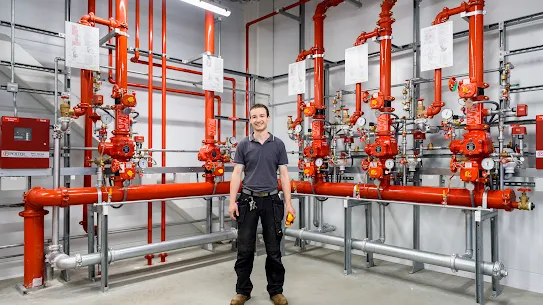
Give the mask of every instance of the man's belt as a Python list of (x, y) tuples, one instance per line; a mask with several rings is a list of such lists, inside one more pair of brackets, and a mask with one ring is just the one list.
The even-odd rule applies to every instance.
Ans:
[(244, 188), (242, 188), (242, 193), (252, 196), (261, 197), (265, 197), (274, 195), (279, 193), (278, 189), (276, 189), (270, 192), (257, 192)]

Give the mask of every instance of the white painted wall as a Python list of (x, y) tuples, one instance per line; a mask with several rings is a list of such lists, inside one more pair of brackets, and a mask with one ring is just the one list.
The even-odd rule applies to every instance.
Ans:
[[(532, 212), (516, 211), (512, 213), (500, 211), (500, 259), (508, 269), (510, 275), (502, 281), (505, 285), (543, 293), (543, 265), (538, 258), (543, 246), (539, 233), (543, 228), (539, 220), (543, 215), (539, 208)], [(254, 25), (251, 31), (251, 72), (263, 75), (275, 75), (287, 73), (288, 64), (294, 62), (298, 53), (298, 32), (296, 22), (283, 16), (277, 16), (270, 20)], [(344, 59), (344, 50), (352, 45), (360, 32), (373, 30), (380, 11), (380, 0), (368, 0), (360, 10), (349, 4), (345, 3), (328, 11), (324, 31), (326, 59), (336, 61)], [(421, 248), (426, 251), (450, 254), (464, 252), (464, 214), (458, 211), (438, 210), (434, 208), (421, 208)], [(391, 205), (387, 208), (387, 243), (410, 248), (412, 244), (412, 209), (408, 206)], [(513, 3), (505, 0), (487, 1), (485, 25), (543, 11), (543, 2), (525, 0)], [(533, 53), (510, 58), (516, 67), (512, 72), (512, 82), (523, 86), (543, 84), (541, 53)], [(402, 45), (412, 42), (412, 1), (399, 1), (393, 10), (396, 21), (393, 25), (393, 44)], [(511, 50), (543, 43), (540, 24), (526, 25), (509, 30), (507, 40)], [(275, 135), (286, 139), (287, 150), (297, 150), (297, 145), (286, 137), (286, 116), (296, 114), (294, 104), (289, 104), (273, 108), (273, 128)], [(412, 77), (412, 58), (410, 52), (393, 55), (392, 83), (396, 84)], [(468, 68), (467, 39), (459, 39), (454, 44), (454, 66), (443, 70), (443, 75), (466, 73)], [(421, 27), (429, 26), (442, 7), (456, 7), (459, 1), (441, 0), (437, 1), (423, 1), (421, 5)], [(485, 69), (497, 68), (499, 61), (497, 32), (485, 34)], [(251, 20), (294, 2), (290, 0), (252, 2), (247, 10)], [(325, 221), (338, 226), (335, 235), (343, 235), (343, 210), (340, 202), (328, 200), (325, 205)], [(539, 105), (538, 92), (513, 94), (512, 107), (521, 102), (529, 105), (529, 119), (543, 111)], [(312, 1), (306, 5), (306, 48), (313, 46), (313, 13), (318, 1)], [(344, 86), (344, 76), (343, 67), (332, 69), (330, 81), (330, 93), (340, 89), (354, 90), (354, 86)], [(274, 103), (294, 101), (296, 96), (287, 96), (287, 84), (285, 79), (275, 83), (272, 90)], [(355, 208), (353, 223), (353, 238), (365, 238), (364, 208)], [(379, 87), (379, 71), (378, 58), (370, 61), (370, 80), (363, 85), (364, 89)], [(486, 93), (495, 101), (498, 95), (497, 73), (485, 74), (485, 79), (491, 86)], [(444, 82), (443, 99), (452, 110), (459, 111), (456, 93), (449, 93)], [(429, 106), (433, 99), (433, 84), (427, 84), (422, 87), (421, 95)], [(455, 32), (468, 29), (468, 23), (457, 16), (452, 18)], [(528, 129), (528, 151), (534, 151), (534, 129), (531, 125)], [(313, 97), (313, 75), (309, 73), (307, 81), (307, 96)], [(447, 167), (449, 161), (444, 159), (437, 162), (425, 162), (425, 166)], [(367, 106), (362, 106), (368, 121), (375, 121), (375, 115)], [(391, 92), (397, 98), (396, 109), (400, 108), (401, 88), (396, 88)], [(437, 146), (445, 143), (441, 136), (435, 135), (428, 139)], [(374, 209), (374, 237), (378, 229), (377, 205)], [(347, 105), (354, 109), (354, 95), (344, 97)], [(368, 41), (370, 53), (378, 51), (378, 44)], [(426, 268), (450, 273), (450, 269), (428, 266)], [(383, 259), (410, 264), (410, 262), (382, 256)], [(297, 165), (297, 156), (290, 155), (291, 166)], [(490, 260), (490, 251), (488, 242), (485, 251), (485, 259)], [(534, 158), (528, 158), (526, 167), (534, 167)], [(422, 77), (432, 78), (433, 72), (423, 72)], [(269, 86), (259, 85), (257, 90), (270, 90)], [(487, 223), (485, 230), (486, 238), (490, 233)], [(541, 197), (541, 193), (533, 193), (532, 198)], [(460, 273), (459, 275), (471, 277), (471, 274)], [(289, 11), (297, 15), (298, 10)], [(440, 117), (432, 122), (439, 123)], [(398, 115), (402, 116), (402, 111), (397, 111)]]
[[(204, 98), (167, 94), (167, 149), (199, 150), (203, 136)], [(167, 1), (167, 55), (187, 60), (203, 52), (204, 11), (179, 1)], [(43, 1), (35, 0), (17, 0), (16, 5), (16, 23), (57, 32), (64, 32), (64, 0)], [(239, 4), (231, 4), (232, 16), (222, 19), (222, 55), (227, 69), (243, 70), (244, 13)], [(16, 30), (16, 43), (44, 66), (53, 67), (53, 58), (63, 55), (64, 40)], [(0, 208), (0, 245), (23, 243), (23, 220), (17, 214), (22, 208)], [(147, 206), (143, 205), (126, 206), (119, 210), (113, 210), (110, 219), (110, 230), (147, 225)], [(36, 101), (51, 103), (53, 97), (33, 96), (25, 93), (17, 94), (20, 116), (54, 119), (52, 113)], [(144, 136), (147, 142), (148, 99), (147, 90), (135, 90), (138, 102), (137, 110), (141, 113), (134, 130)], [(26, 77), (33, 81), (28, 85), (34, 88), (52, 90), (54, 85), (53, 75), (16, 69), (17, 77)], [(111, 236), (111, 246), (117, 248), (135, 244), (145, 243), (147, 239), (145, 230), (132, 233)], [(154, 121), (153, 147), (161, 148), (161, 93), (155, 90), (153, 94)], [(0, 260), (0, 279), (21, 276), (23, 272), (21, 257)], [(200, 166), (195, 153), (175, 154), (168, 154), (167, 166)], [(161, 1), (155, 1), (154, 14), (154, 51), (161, 53)], [(141, 1), (141, 49), (148, 50), (148, 1)], [(192, 225), (167, 227), (167, 239), (199, 233), (200, 223), (198, 228)], [(0, 90), (0, 115), (12, 115), (12, 95)], [(135, 1), (129, 1), (129, 46), (134, 48), (135, 30)], [(78, 223), (81, 219), (81, 207), (73, 207), (71, 214), (72, 235), (80, 235), (84, 232)], [(79, 70), (72, 69), (72, 105), (79, 103), (80, 90)], [(87, 12), (87, 1), (72, 1), (72, 21), (76, 21)], [(1, 192), (0, 204), (21, 202), (23, 191)], [(232, 102), (231, 90), (223, 93), (222, 115), (231, 116)], [(197, 207), (193, 214), (198, 218), (204, 216), (203, 201), (194, 201), (182, 203), (184, 208)], [(167, 77), (186, 80), (199, 81), (200, 77), (168, 70)], [(168, 81), (168, 87), (203, 92), (200, 88), (181, 82)], [(78, 239), (72, 243), (72, 252), (86, 252), (86, 239)], [(52, 187), (51, 178), (32, 178), (32, 186)], [(97, 1), (97, 16), (107, 18), (107, 1)], [(113, 102), (110, 98), (111, 86), (105, 79), (101, 91), (109, 105)], [(8, 0), (0, 11), (0, 20), (10, 21), (10, 8)], [(167, 222), (183, 221), (182, 217), (172, 208), (168, 208)], [(238, 103), (238, 116), (244, 117), (244, 94), (239, 92), (236, 96)], [(81, 152), (72, 152), (72, 166), (83, 166)], [(222, 141), (232, 133), (231, 123), (227, 122), (222, 124)], [(131, 74), (128, 81), (147, 84), (147, 77)], [(8, 250), (0, 250), (0, 256), (23, 253), (22, 247)], [(128, 69), (147, 73), (147, 66), (137, 65), (129, 62)], [(155, 203), (153, 217), (155, 223), (160, 223), (160, 203)], [(0, 39), (9, 41), (10, 28), (0, 27)], [(83, 146), (82, 135), (72, 134), (73, 146)], [(5, 84), (9, 77), (9, 69), (3, 69), (0, 75), (0, 83)], [(50, 238), (51, 216), (46, 217), (46, 238)], [(101, 65), (107, 65), (107, 51), (102, 49), (100, 61)], [(196, 182), (196, 175), (192, 174), (177, 179)], [(72, 184), (73, 188), (82, 186), (82, 177), (77, 177)], [(244, 127), (238, 124), (238, 137), (244, 136)], [(154, 241), (160, 240), (160, 230), (154, 230)], [(244, 88), (244, 79), (238, 78), (237, 88)], [(100, 36), (106, 35), (106, 28), (100, 26)], [(160, 68), (155, 68), (154, 75), (161, 75)], [(160, 154), (155, 155), (157, 163), (161, 164)], [(107, 70), (102, 70), (102, 77), (107, 79)], [(9, 49), (0, 51), (9, 57)], [(155, 85), (160, 85), (160, 79), (156, 78)], [(218, 52), (218, 42), (216, 37), (216, 52)], [(228, 81), (225, 86), (232, 87)]]

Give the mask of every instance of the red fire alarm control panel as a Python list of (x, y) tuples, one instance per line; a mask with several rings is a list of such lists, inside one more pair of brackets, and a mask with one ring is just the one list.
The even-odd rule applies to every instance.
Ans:
[(50, 168), (50, 154), (49, 150), (50, 138), (50, 121), (47, 119), (27, 118), (3, 116), (0, 123), (0, 168), (11, 169), (40, 168)]
[(536, 118), (536, 168), (539, 169), (543, 169), (543, 115), (537, 115)]

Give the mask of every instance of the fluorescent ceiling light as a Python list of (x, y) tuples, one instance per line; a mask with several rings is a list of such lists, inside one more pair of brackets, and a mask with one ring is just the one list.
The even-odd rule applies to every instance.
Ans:
[(219, 14), (226, 17), (230, 16), (231, 12), (227, 9), (223, 7), (219, 6), (212, 1), (206, 0), (180, 0), (182, 1), (199, 7), (217, 14)]

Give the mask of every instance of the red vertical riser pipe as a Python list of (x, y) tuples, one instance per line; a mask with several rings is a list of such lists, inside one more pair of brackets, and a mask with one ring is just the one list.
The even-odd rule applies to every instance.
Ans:
[(130, 60), (133, 61), (139, 59), (139, 55), (140, 55), (139, 51), (140, 45), (140, 0), (136, 0), (135, 21), (136, 19), (135, 26), (135, 50), (134, 57)]
[[(249, 34), (250, 26), (279, 14), (279, 10), (276, 11), (256, 19), (247, 23), (245, 28), (246, 28), (245, 50), (246, 62), (245, 60), (246, 68), (246, 73), (249, 74)], [(303, 0), (294, 3), (281, 9), (283, 11), (287, 11), (291, 9), (306, 3), (311, 0)], [(249, 118), (249, 92), (246, 92), (245, 104), (246, 112), (246, 118)], [(246, 82), (245, 90), (248, 91), (249, 89), (249, 78), (246, 77)], [(246, 137), (249, 133), (249, 124), (247, 121), (246, 126)]]
[[(215, 135), (216, 131), (215, 129), (214, 106), (214, 92), (206, 90), (205, 93), (205, 144), (215, 145)], [(204, 44), (205, 52), (209, 52), (210, 54), (214, 54), (214, 13), (205, 10), (205, 19), (204, 40)], [(206, 175), (206, 182), (213, 182), (213, 175)]]
[[(108, 18), (112, 19), (113, 15), (113, 9), (112, 0), (107, 0), (108, 2)], [(116, 83), (114, 78), (113, 77), (113, 72), (112, 68), (108, 68), (108, 80), (111, 84), (115, 84)], [(109, 67), (112, 67), (113, 63), (112, 55), (113, 51), (114, 50), (110, 49), (108, 51), (108, 63)], [(137, 13), (138, 15), (138, 11), (139, 7), (137, 3), (136, 9)], [(111, 43), (111, 40), (109, 40), (109, 43)], [(109, 30), (111, 31), (111, 27)]]
[[(387, 100), (391, 98), (391, 51), (392, 23), (393, 22), (391, 10), (396, 1), (390, 1), (384, 0), (381, 6), (383, 11), (380, 14), (380, 19), (378, 23), (380, 28), (379, 30), (380, 42), (380, 90)], [(379, 117), (377, 130), (379, 135), (389, 136), (391, 128), (390, 125), (391, 121), (390, 118), (390, 114), (383, 114)], [(391, 111), (390, 107), (385, 107), (386, 111)]]
[[(90, 96), (89, 87), (92, 89), (91, 76), (92, 72), (85, 70), (80, 70), (81, 88), (81, 104), (88, 104), (90, 100)], [(90, 113), (90, 109), (88, 109), (85, 116), (84, 133), (84, 143), (85, 147), (93, 147), (93, 142), (92, 121), (89, 117)], [(80, 223), (82, 226), (84, 231), (87, 232), (88, 220), (87, 222), (88, 212), (88, 205), (83, 205), (82, 220)], [(92, 151), (88, 150), (84, 150), (84, 167), (91, 167), (91, 165), (88, 161), (92, 158)], [(96, 9), (95, 0), (88, 0), (88, 13), (95, 13)], [(86, 175), (84, 178), (84, 187), (92, 187), (92, 176)]]
[[(153, 7), (154, 5), (153, 0), (149, 0), (149, 18), (148, 25), (149, 23), (148, 36), (148, 47), (149, 53), (148, 60), (148, 146), (150, 149), (153, 148), (153, 52), (152, 54), (153, 46)], [(153, 242), (153, 225), (152, 214), (153, 206), (152, 202), (148, 202), (148, 220), (147, 237), (149, 245)], [(144, 257), (147, 259), (148, 265), (152, 265), (152, 258), (154, 258), (154, 254), (150, 253)], [(152, 162), (149, 162), (149, 166), (152, 166)]]
[[(167, 93), (166, 86), (166, 18), (166, 0), (162, 0), (162, 150), (166, 149), (166, 97)], [(161, 205), (161, 240), (163, 243), (166, 239), (166, 202), (162, 200)], [(162, 153), (162, 167), (166, 167), (166, 153), (164, 150)], [(166, 262), (166, 257), (169, 255), (165, 252), (158, 255), (161, 259), (161, 262)], [(162, 173), (162, 184), (166, 184), (166, 175)]]
[[(478, 13), (470, 17), (469, 22), (469, 73), (470, 78), (474, 78), (478, 86), (483, 83), (484, 79), (484, 16), (482, 13)], [(471, 0), (470, 5), (469, 12), (483, 12), (484, 8), (484, 0)], [(481, 103), (477, 105), (477, 113), (476, 124), (483, 124), (484, 122), (483, 115), (484, 105)]]

